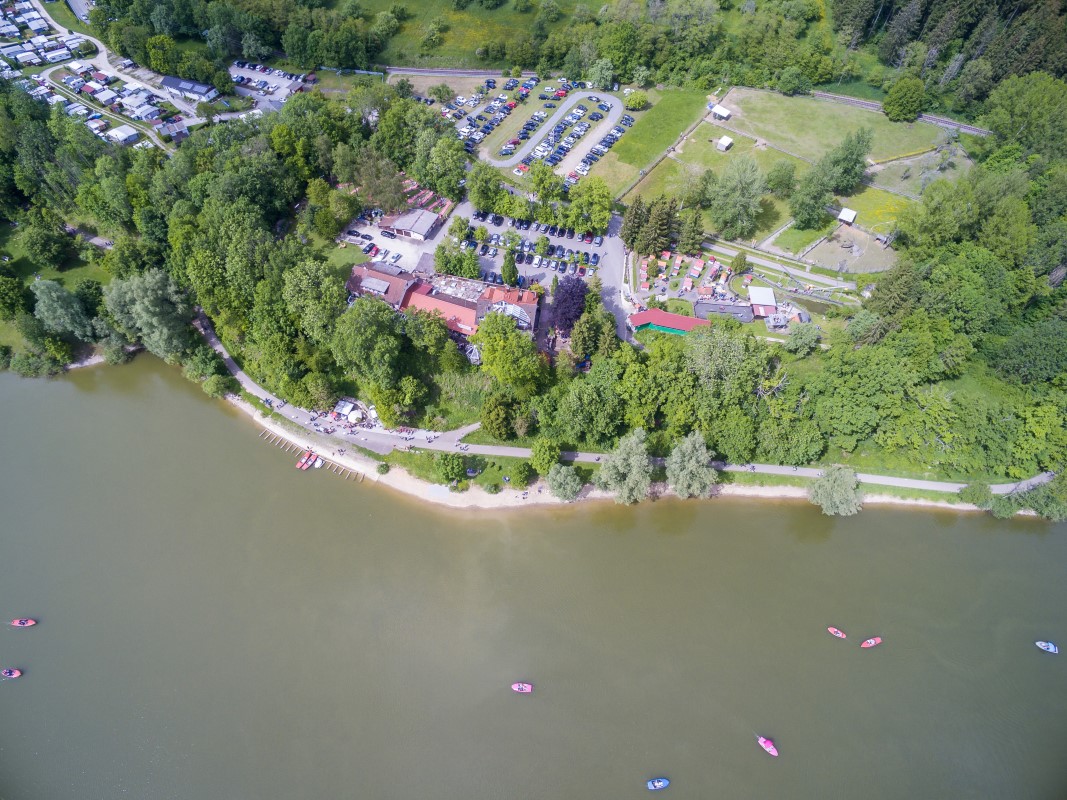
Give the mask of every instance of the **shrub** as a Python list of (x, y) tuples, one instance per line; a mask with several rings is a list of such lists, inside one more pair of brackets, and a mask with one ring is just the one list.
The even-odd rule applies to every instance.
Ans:
[(534, 474), (534, 471), (530, 463), (526, 461), (522, 461), (515, 465), (511, 472), (512, 483), (519, 488), (526, 487), (530, 482)]
[(624, 107), (628, 110), (635, 111), (639, 111), (645, 108), (648, 104), (648, 98), (646, 93), (642, 91), (632, 91), (624, 100)]
[(376, 467), (376, 472), (380, 475), (384, 475), (388, 474), (391, 468), (389, 463), (385, 462), (380, 462)]
[(994, 498), (988, 485), (984, 483), (976, 483), (963, 487), (959, 492), (959, 496), (963, 501), (974, 505), (984, 510), (989, 510), (993, 504)]

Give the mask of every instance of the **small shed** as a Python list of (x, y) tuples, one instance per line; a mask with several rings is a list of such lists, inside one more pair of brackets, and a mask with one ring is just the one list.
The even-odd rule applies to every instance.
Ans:
[(857, 216), (857, 211), (847, 208), (842, 208), (838, 215), (838, 220), (849, 225), (853, 224)]
[(722, 152), (726, 152), (731, 147), (733, 143), (733, 139), (729, 137), (724, 135), (717, 141), (716, 146), (717, 150)]
[(714, 104), (711, 109), (712, 116), (716, 119), (723, 120), (728, 120), (730, 117), (732, 112), (728, 109), (720, 104)]
[(752, 312), (755, 317), (769, 317), (773, 315), (777, 312), (777, 303), (772, 289), (768, 287), (758, 286), (748, 286), (750, 304), (752, 308)]

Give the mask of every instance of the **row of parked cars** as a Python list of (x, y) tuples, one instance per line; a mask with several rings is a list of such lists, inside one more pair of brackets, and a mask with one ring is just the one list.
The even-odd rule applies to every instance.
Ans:
[(250, 70), (263, 73), (269, 76), (275, 76), (286, 80), (303, 82), (307, 79), (307, 74), (295, 74), (286, 72), (279, 69), (272, 68), (262, 65), (240, 60), (233, 62), (233, 66), (238, 68)]

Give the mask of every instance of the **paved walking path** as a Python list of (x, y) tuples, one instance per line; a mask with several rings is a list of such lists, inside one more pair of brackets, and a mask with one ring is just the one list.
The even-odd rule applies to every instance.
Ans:
[[(358, 428), (354, 434), (333, 435), (339, 444), (350, 442), (383, 455), (409, 447), (447, 452), (460, 451), (485, 456), (529, 458), (532, 451), (528, 448), (494, 445), (463, 444), (462, 439), (479, 428), (479, 422), (446, 432), (420, 430), (406, 434), (377, 428), (371, 429)], [(209, 345), (219, 353), (227, 367), (245, 390), (257, 397), (271, 400), (277, 413), (282, 414), (311, 433), (322, 433), (316, 428), (317, 422), (310, 411), (287, 405), (279, 407), (280, 401), (252, 380), (236, 363), (219, 340), (209, 319), (200, 311), (194, 323)], [(952, 493), (956, 493), (967, 484), (858, 473), (860, 483), (876, 486), (886, 486)], [(716, 463), (718, 469), (729, 472), (748, 472), (761, 474), (816, 478), (822, 474), (821, 468), (757, 464), (744, 465)], [(1051, 480), (1055, 473), (1043, 473), (1024, 481), (990, 486), (993, 494), (1006, 494), (1027, 490)], [(588, 463), (600, 462), (604, 454), (581, 452), (564, 452), (564, 460)], [(664, 459), (655, 459), (661, 465)]]

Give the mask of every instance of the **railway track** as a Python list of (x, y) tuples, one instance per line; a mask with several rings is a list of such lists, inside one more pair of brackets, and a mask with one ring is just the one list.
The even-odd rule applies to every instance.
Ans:
[[(918, 120), (946, 128), (958, 130), (972, 135), (983, 136), (991, 135), (991, 131), (979, 127), (940, 116), (927, 114), (920, 114)], [(878, 102), (823, 92), (815, 91), (811, 94), (817, 98), (858, 107), (877, 112), (882, 112), (882, 104)]]

